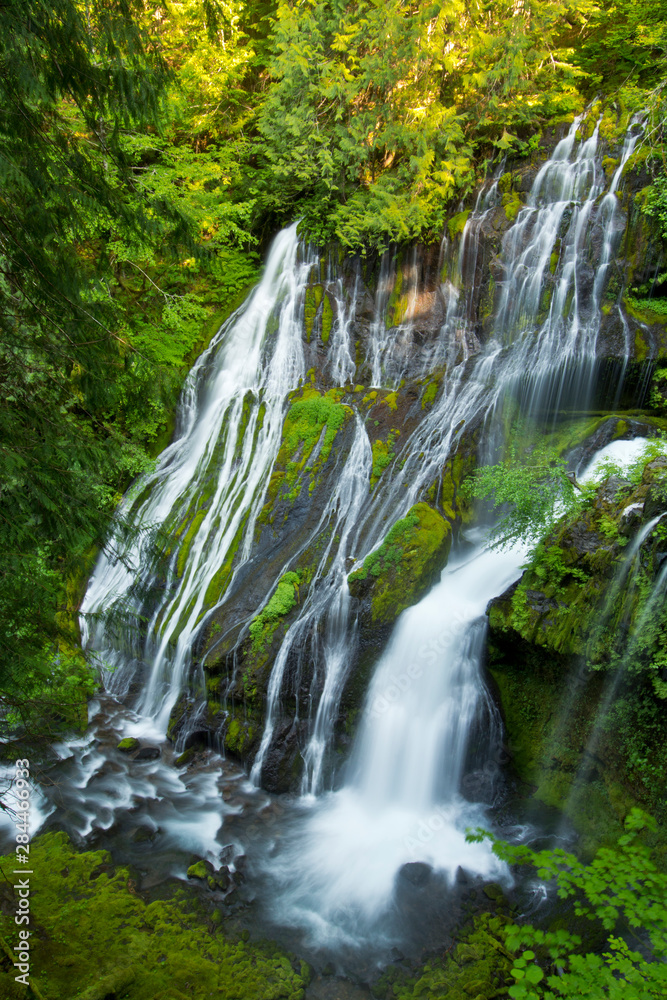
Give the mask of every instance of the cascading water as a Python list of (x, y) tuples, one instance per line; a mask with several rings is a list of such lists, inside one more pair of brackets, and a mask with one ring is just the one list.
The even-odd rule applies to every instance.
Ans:
[(355, 539), (361, 506), (367, 495), (372, 460), (369, 441), (362, 423), (357, 416), (353, 444), (344, 468), (321, 518), (318, 533), (330, 520), (334, 521), (338, 545), (331, 561), (333, 534), (323, 553), (301, 615), (286, 634), (271, 675), (267, 696), (266, 722), (262, 739), (251, 773), (251, 779), (259, 784), (263, 763), (273, 735), (277, 707), (286, 663), (292, 649), (306, 644), (308, 636), (320, 622), (324, 622), (325, 638), (323, 651), (324, 663), (324, 685), (317, 712), (312, 736), (305, 754), (304, 790), (317, 791), (320, 786), (322, 763), (331, 721), (330, 717), (337, 704), (336, 696), (340, 691), (349, 663), (349, 627), (347, 611), (349, 600), (346, 568), (349, 546)]
[[(486, 846), (465, 843), (465, 827), (484, 821), (483, 807), (461, 796), (465, 773), (476, 766), (471, 738), (477, 726), (492, 744), (495, 716), (483, 683), (480, 665), (486, 603), (518, 576), (522, 549), (501, 553), (468, 547), (421, 602), (402, 615), (373, 676), (343, 787), (316, 798), (331, 782), (328, 758), (343, 688), (355, 659), (357, 632), (346, 576), (382, 541), (393, 524), (440, 482), (445, 464), (471, 430), (479, 431), (478, 448), (488, 450), (504, 401), (510, 397), (528, 418), (551, 420), (563, 403), (584, 404), (591, 385), (603, 296), (620, 224), (616, 190), (635, 140), (630, 134), (607, 196), (596, 156), (597, 132), (578, 142), (576, 121), (532, 183), (531, 193), (504, 237), (497, 265), (494, 320), (481, 324), (477, 288), (482, 233), (500, 198), (497, 179), (488, 185), (465, 223), (459, 247), (442, 246), (448, 276), (431, 296), (443, 301), (441, 330), (429, 339), (417, 330), (421, 299), (417, 257), (407, 262), (399, 279), (387, 254), (381, 265), (375, 306), (365, 343), (357, 338), (360, 275), (351, 294), (331, 264), (323, 283), (334, 309), (319, 363), (325, 384), (346, 387), (347, 442), (335, 457), (335, 479), (314, 523), (281, 564), (278, 576), (293, 568), (295, 558), (317, 538), (322, 544), (270, 671), (261, 737), (250, 776), (258, 786), (277, 737), (289, 686), (298, 721), (307, 720), (297, 824), (268, 860), (256, 862), (278, 893), (274, 910), (278, 922), (308, 927), (312, 943), (348, 943), (394, 933), (386, 921), (402, 867), (415, 862), (454, 879), (458, 867), (499, 879), (505, 871)], [(302, 249), (293, 226), (278, 236), (268, 256), (264, 278), (246, 304), (227, 322), (190, 374), (181, 403), (175, 440), (123, 504), (123, 518), (138, 530), (128, 543), (120, 530), (91, 578), (82, 611), (87, 641), (109, 668), (107, 690), (122, 699), (143, 670), (143, 688), (133, 714), (115, 707), (82, 744), (66, 751), (73, 796), (65, 804), (73, 831), (82, 837), (140, 809), (144, 825), (172, 849), (176, 840), (215, 861), (216, 843), (233, 842), (238, 854), (245, 850), (240, 814), (263, 795), (238, 778), (221, 809), (216, 758), (204, 777), (181, 772), (176, 779), (161, 760), (139, 775), (142, 764), (113, 757), (117, 732), (163, 739), (174, 706), (185, 688), (204, 709), (203, 679), (193, 667), (193, 651), (213, 613), (228, 607), (245, 567), (262, 559), (256, 545), (259, 519), (279, 451), (288, 395), (302, 384), (315, 350), (303, 337), (304, 300), (318, 259)], [(369, 488), (374, 462), (369, 432), (351, 388), (362, 369), (366, 386), (399, 389), (402, 378), (417, 380), (439, 370), (439, 391), (372, 492)], [(240, 648), (252, 619), (267, 606), (276, 582), (275, 575), (249, 601), (235, 650)], [(113, 643), (103, 615), (114, 607), (130, 625)], [(600, 247), (601, 278), (590, 280), (592, 244)], [(309, 687), (305, 700), (298, 686), (306, 676)], [(167, 541), (156, 547), (157, 528)]]
[(465, 828), (483, 823), (484, 810), (459, 796), (459, 787), (473, 725), (482, 713), (493, 719), (480, 669), (486, 603), (517, 577), (526, 550), (520, 546), (502, 553), (478, 547), (464, 560), (443, 570), (442, 579), (419, 604), (403, 613), (371, 683), (345, 787), (318, 800), (291, 843), (267, 861), (271, 872), (281, 885), (276, 918), (308, 927), (311, 946), (367, 944), (369, 937), (392, 937), (385, 920), (398, 870), (416, 861), (447, 873), (451, 883), (459, 866), (491, 878), (503, 878), (504, 867), (485, 845), (465, 843)]
[[(108, 650), (104, 628), (89, 638), (105, 663), (117, 667), (129, 657), (150, 664), (150, 673), (138, 709), (143, 720), (150, 719), (157, 738), (165, 735), (170, 713), (184, 684), (192, 644), (206, 609), (216, 597), (216, 577), (241, 536), (240, 560), (248, 557), (256, 520), (279, 445), (286, 394), (305, 375), (300, 319), (297, 309), (304, 281), (313, 261), (297, 264), (296, 224), (276, 238), (263, 279), (245, 307), (226, 324), (190, 374), (179, 413), (180, 424), (175, 441), (162, 454), (155, 472), (141, 482), (139, 500), (126, 502), (125, 514), (140, 530), (136, 541), (127, 546), (119, 545), (122, 557), (102, 555), (96, 566), (82, 606), (83, 617), (122, 602), (138, 624), (127, 633), (140, 641), (128, 650)], [(143, 640), (138, 620), (145, 611), (144, 597), (160, 571), (153, 550), (153, 526), (164, 525), (174, 539), (162, 595), (156, 602)], [(208, 507), (201, 500), (206, 489), (212, 493)], [(272, 335), (269, 328), (272, 320), (278, 329)], [(197, 529), (186, 549), (193, 526)]]

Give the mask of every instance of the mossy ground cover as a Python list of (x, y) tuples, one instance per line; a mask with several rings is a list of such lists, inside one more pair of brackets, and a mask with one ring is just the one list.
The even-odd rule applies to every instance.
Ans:
[(389, 966), (372, 989), (372, 995), (379, 1000), (435, 1000), (443, 997), (450, 1000), (490, 1000), (507, 994), (507, 987), (514, 982), (511, 973), (514, 955), (506, 948), (507, 931), (513, 926), (511, 919), (503, 913), (494, 914), (484, 913), (476, 917), (472, 925), (464, 928), (458, 941), (446, 954), (432, 956), (415, 975), (397, 966)]
[(372, 469), (370, 481), (370, 486), (372, 490), (385, 470), (391, 463), (395, 457), (394, 446), (401, 432), (398, 429), (390, 430), (386, 441), (377, 438), (372, 445)]
[(352, 596), (370, 593), (372, 621), (376, 623), (393, 620), (404, 608), (415, 602), (432, 581), (434, 573), (445, 563), (451, 541), (451, 526), (438, 512), (425, 503), (418, 503), (411, 508), (406, 517), (396, 522), (387, 535), (382, 545), (367, 556), (361, 568), (351, 573), (348, 579)]
[[(228, 1000), (302, 1000), (305, 980), (295, 971), (287, 957), (271, 944), (260, 945), (226, 939), (212, 920), (183, 896), (146, 902), (138, 892), (128, 870), (114, 869), (107, 851), (76, 852), (63, 832), (39, 836), (31, 846), (31, 976), (37, 988), (32, 995), (49, 1000), (102, 1000), (109, 997), (122, 1000), (194, 1000), (213, 997)], [(5, 878), (2, 890), (2, 937), (9, 950), (18, 942), (17, 929), (12, 917), (16, 902), (10, 883), (15, 862), (10, 856), (0, 862)], [(32, 991), (14, 980), (15, 972), (5, 957), (0, 965), (0, 994), (4, 1000), (25, 1000)]]

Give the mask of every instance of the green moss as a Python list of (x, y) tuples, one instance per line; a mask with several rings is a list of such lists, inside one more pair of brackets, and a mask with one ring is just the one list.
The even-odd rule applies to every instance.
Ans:
[(399, 253), (396, 263), (396, 274), (393, 287), (387, 303), (386, 318), (386, 326), (389, 328), (399, 326), (404, 319), (407, 308), (409, 298), (407, 294), (402, 294), (403, 282), (402, 259)]
[(204, 602), (204, 613), (219, 602), (227, 587), (232, 575), (235, 558), (244, 535), (248, 514), (246, 513), (226, 554), (223, 564), (215, 573), (207, 587)]
[(445, 563), (451, 542), (451, 526), (440, 514), (425, 503), (418, 503), (412, 507), (407, 516), (399, 521), (391, 528), (381, 546), (367, 556), (361, 568), (349, 575), (348, 582), (353, 596), (361, 597), (366, 591), (370, 592), (372, 618), (374, 622), (391, 621), (406, 607), (410, 606), (431, 582), (434, 574)]
[(462, 233), (470, 214), (470, 210), (468, 209), (457, 214), (448, 221), (448, 228), (450, 236), (452, 240), (458, 235)]
[(252, 652), (260, 652), (271, 643), (274, 633), (281, 619), (297, 604), (299, 596), (299, 575), (294, 572), (288, 572), (281, 577), (272, 596), (262, 612), (254, 618), (249, 627), (249, 631), (252, 641)]
[[(516, 982), (511, 974), (513, 955), (506, 948), (507, 931), (513, 927), (510, 917), (500, 911), (492, 915), (488, 913), (477, 915), (467, 931), (443, 956), (434, 956), (415, 974), (398, 966), (389, 966), (373, 990), (373, 996), (380, 997), (390, 996), (399, 1000), (417, 1000), (421, 998), (446, 998), (450, 1000), (490, 1000), (507, 995), (508, 988)], [(505, 907), (503, 895), (500, 891), (493, 899), (497, 911)]]
[(502, 194), (510, 194), (512, 187), (512, 174), (509, 172), (505, 172), (500, 178), (498, 182), (498, 188)]
[[(338, 430), (351, 415), (353, 410), (339, 402), (345, 390), (333, 388), (324, 395), (311, 386), (305, 386), (293, 402), (284, 420), (281, 447), (276, 461), (274, 477), (282, 477), (282, 481), (272, 479), (269, 488), (269, 504), (273, 503), (281, 487), (287, 487), (289, 499), (294, 500), (299, 492), (299, 478), (315, 447), (322, 437), (321, 447), (315, 464), (311, 470), (311, 485), (320, 467), (327, 461)], [(268, 511), (263, 511), (264, 516), (268, 516)]]
[(605, 172), (608, 181), (611, 181), (614, 174), (620, 162), (618, 158), (614, 158), (606, 155), (602, 160), (602, 166)]
[(190, 524), (180, 546), (177, 559), (177, 572), (179, 576), (183, 576), (184, 571), (191, 544), (206, 514), (205, 510), (199, 510), (195, 515)]
[(645, 360), (648, 354), (648, 345), (641, 329), (642, 328), (637, 328), (635, 332), (635, 356), (636, 360), (641, 361)]
[(395, 411), (397, 408), (397, 392), (390, 392), (383, 398), (382, 402), (388, 406), (390, 410)]
[(648, 144), (641, 144), (628, 159), (623, 167), (622, 178), (624, 179), (632, 172), (642, 167), (655, 156), (655, 150)]
[(441, 504), (443, 512), (448, 519), (454, 521), (458, 515), (468, 510), (469, 501), (463, 504), (459, 496), (460, 487), (464, 476), (473, 464), (473, 456), (466, 458), (458, 452), (446, 464), (442, 474)]
[(640, 322), (650, 326), (656, 324), (664, 325), (667, 324), (667, 298), (639, 299), (629, 295), (626, 295), (623, 300), (624, 307), (629, 314)]
[(237, 718), (232, 718), (229, 723), (224, 739), (224, 743), (227, 750), (239, 758), (243, 759), (254, 741), (256, 734), (256, 728), (251, 724)]
[(200, 860), (187, 869), (187, 877), (190, 879), (200, 879), (206, 881), (209, 875), (209, 871), (204, 861)]
[(128, 737), (123, 739), (118, 743), (117, 748), (119, 751), (126, 752), (130, 752), (135, 750), (139, 748), (140, 744), (139, 739)]
[(441, 377), (434, 377), (426, 386), (423, 393), (421, 403), (421, 408), (426, 409), (431, 407), (437, 395), (441, 381), (442, 381)]
[(322, 319), (321, 338), (324, 344), (328, 343), (333, 323), (333, 312), (330, 299), (328, 294), (325, 294), (324, 299), (322, 313)]
[(176, 733), (180, 723), (187, 709), (187, 700), (185, 695), (181, 695), (176, 704), (171, 711), (167, 729), (167, 739), (173, 742)]
[(317, 284), (308, 287), (306, 291), (304, 309), (304, 321), (307, 337), (307, 341), (310, 342), (313, 326), (318, 309), (322, 301), (323, 293), (323, 289), (321, 285)]
[[(31, 882), (31, 976), (36, 994), (48, 998), (79, 997), (94, 1000), (112, 996), (130, 1000), (168, 1000), (242, 997), (246, 1000), (302, 1000), (304, 980), (294, 971), (287, 957), (274, 946), (227, 940), (208, 920), (205, 913), (186, 904), (184, 894), (147, 903), (138, 895), (128, 870), (113, 868), (109, 854), (103, 851), (75, 852), (64, 833), (50, 833), (37, 838), (31, 844), (31, 867), (36, 873)], [(15, 981), (16, 969), (0, 966), (0, 994), (4, 1000), (24, 1000), (31, 991)], [(18, 942), (18, 927), (14, 922), (15, 894), (8, 885), (2, 891), (8, 899), (1, 931), (10, 951)], [(0, 862), (5, 872), (13, 870), (14, 860), (10, 856)]]
[(518, 193), (519, 192), (512, 191), (502, 195), (502, 205), (505, 211), (506, 218), (510, 221), (514, 221), (522, 207), (522, 202)]
[(373, 489), (378, 480), (395, 457), (394, 446), (396, 439), (400, 435), (400, 431), (394, 429), (389, 432), (387, 442), (377, 439), (373, 442), (372, 449), (372, 469), (370, 481), (370, 487)]
[(599, 678), (595, 677), (579, 693), (579, 697), (572, 698), (573, 677), (561, 661), (551, 659), (543, 652), (532, 654), (527, 663), (514, 646), (512, 653), (500, 658), (491, 646), (491, 673), (498, 689), (513, 769), (530, 790), (530, 797), (544, 805), (564, 812), (580, 834), (580, 851), (590, 855), (601, 843), (613, 843), (621, 830), (620, 821), (628, 807), (628, 795), (623, 793), (610, 767), (586, 781), (584, 790), (577, 783), (577, 775), (584, 762), (583, 755), (594, 725), (600, 693)]

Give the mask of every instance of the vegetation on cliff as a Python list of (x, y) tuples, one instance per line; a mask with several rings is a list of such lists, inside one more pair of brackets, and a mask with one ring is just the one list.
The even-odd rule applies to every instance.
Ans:
[(427, 504), (422, 502), (413, 506), (405, 517), (394, 524), (379, 547), (366, 557), (361, 567), (347, 576), (351, 595), (370, 602), (370, 615), (373, 623), (378, 624), (394, 620), (403, 609), (415, 603), (430, 585), (445, 564), (451, 543), (451, 524)]
[[(520, 581), (491, 603), (489, 665), (500, 695), (515, 770), (541, 802), (563, 809), (583, 836), (582, 850), (613, 838), (632, 802), (639, 802), (663, 820), (667, 760), (661, 720), (664, 714), (665, 683), (664, 514), (666, 510), (664, 442), (650, 444), (631, 467), (622, 469), (608, 462), (598, 470), (596, 482), (578, 484), (551, 455), (545, 462), (531, 456), (520, 469), (512, 462), (477, 474), (477, 490), (505, 504), (515, 498), (517, 502), (500, 523), (499, 540), (507, 539), (511, 526), (520, 526), (521, 537), (533, 537), (534, 546)], [(528, 497), (537, 496), (533, 522)]]

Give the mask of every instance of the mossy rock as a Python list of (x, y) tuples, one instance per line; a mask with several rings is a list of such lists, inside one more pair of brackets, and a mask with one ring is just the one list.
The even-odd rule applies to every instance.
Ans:
[(212, 865), (204, 860), (200, 860), (187, 868), (187, 875), (188, 879), (198, 879), (206, 881), (213, 870)]
[[(600, 843), (613, 843), (630, 808), (635, 804), (659, 816), (664, 813), (664, 768), (667, 763), (663, 728), (649, 721), (664, 718), (664, 690), (661, 679), (667, 623), (662, 606), (651, 620), (644, 611), (663, 564), (666, 533), (657, 525), (645, 541), (633, 566), (626, 563), (626, 547), (651, 517), (667, 509), (666, 461), (658, 458), (645, 464), (640, 482), (637, 474), (632, 483), (613, 475), (605, 479), (582, 512), (565, 520), (536, 550), (521, 580), (489, 605), (489, 664), (498, 692), (514, 772), (526, 783), (532, 799), (564, 811), (580, 835), (582, 853), (591, 854)], [(625, 433), (620, 418), (616, 429)]]
[(273, 523), (276, 506), (285, 501), (292, 503), (299, 497), (306, 482), (311, 493), (331, 453), (338, 432), (352, 416), (353, 410), (340, 402), (345, 390), (338, 388), (322, 393), (312, 385), (307, 385), (291, 395), (291, 405), (284, 419), (281, 444), (267, 492), (267, 499), (258, 519), (260, 525)]
[(188, 701), (186, 695), (181, 695), (171, 711), (167, 729), (167, 739), (172, 742), (176, 741), (179, 732), (186, 718), (188, 709)]
[(128, 737), (121, 740), (117, 745), (117, 750), (128, 753), (136, 750), (140, 747), (140, 742), (137, 738)]
[(451, 524), (434, 509), (424, 502), (413, 505), (406, 517), (395, 524), (389, 532), (382, 545), (365, 559), (362, 567), (349, 575), (348, 580), (351, 594), (370, 606), (370, 615), (374, 625), (380, 625), (394, 620), (400, 612), (418, 600), (433, 582), (437, 574), (446, 562), (451, 544)]
[(239, 758), (245, 760), (249, 752), (256, 742), (260, 731), (255, 723), (237, 718), (232, 718), (229, 722), (224, 738), (224, 744), (227, 751)]

